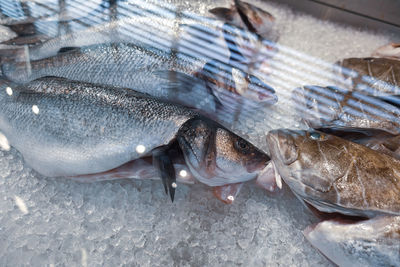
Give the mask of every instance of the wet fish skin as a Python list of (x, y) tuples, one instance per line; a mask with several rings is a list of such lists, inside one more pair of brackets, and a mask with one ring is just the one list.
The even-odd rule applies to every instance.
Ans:
[[(130, 44), (122, 43), (110, 43), (71, 49), (49, 58), (28, 62), (7, 63), (2, 65), (3, 76), (16, 83), (23, 83), (47, 76), (54, 76), (86, 82), (129, 88), (163, 99), (191, 106), (201, 103), (203, 109), (215, 109), (213, 97), (206, 91), (203, 81), (189, 75), (196, 70), (197, 65), (191, 59), (182, 57), (178, 59), (172, 58), (170, 54), (156, 49), (150, 50)], [(176, 82), (171, 82), (172, 78), (176, 78)]]
[[(167, 144), (173, 139), (181, 125), (196, 114), (182, 107), (158, 101), (150, 97), (125, 89), (119, 89), (66, 80), (67, 79), (50, 77), (36, 80), (25, 85), (13, 89), (14, 93), (10, 97), (3, 89), (0, 100), (0, 129), (9, 140), (10, 144), (20, 151), (29, 165), (41, 174), (52, 177), (61, 176), (74, 176), (107, 171), (142, 156), (136, 150), (137, 145), (144, 145), (147, 153), (156, 147)], [(36, 105), (38, 114), (32, 111)]]
[(355, 223), (348, 223), (335, 220), (324, 221), (314, 226), (310, 226), (304, 231), (304, 235), (311, 244), (318, 249), (328, 258), (340, 266), (398, 266), (400, 262), (400, 216), (379, 216), (372, 219)]
[[(269, 159), (266, 155), (260, 152), (249, 143), (217, 124), (182, 106), (164, 102), (133, 90), (86, 83), (54, 77), (44, 77), (17, 87), (0, 91), (0, 130), (8, 139), (9, 144), (17, 149), (23, 156), (28, 165), (41, 174), (49, 177), (66, 176), (78, 176), (82, 178), (94, 178), (93, 173), (113, 178), (120, 172), (126, 172), (125, 164), (144, 157), (152, 156), (154, 151), (167, 147), (177, 146), (177, 140), (183, 153), (188, 153), (185, 149), (199, 145), (190, 143), (204, 138), (202, 132), (193, 131), (194, 124), (199, 123), (204, 131), (215, 137), (207, 141), (209, 145), (197, 147), (198, 153), (202, 153), (204, 162), (193, 168), (190, 159), (184, 157), (185, 165), (189, 166), (190, 173), (198, 180), (211, 186), (242, 182), (255, 177), (263, 168)], [(215, 162), (216, 171), (211, 173), (208, 162)], [(180, 164), (184, 160), (177, 161), (174, 155), (171, 160), (173, 165)], [(233, 144), (239, 144), (244, 147), (232, 149)], [(232, 174), (232, 164), (236, 172)]]
[(240, 99), (256, 106), (266, 106), (276, 103), (277, 98), (274, 90), (256, 77), (252, 75), (247, 75), (243, 85), (242, 94), (226, 91), (239, 86), (232, 75), (207, 62), (204, 67), (211, 65), (215, 67), (196, 72), (205, 63), (200, 60), (181, 55), (174, 57), (169, 53), (156, 49), (147, 49), (127, 43), (111, 43), (109, 44), (101, 44), (68, 50), (53, 57), (29, 62), (6, 63), (2, 65), (2, 72), (8, 79), (19, 83), (23, 83), (43, 76), (55, 76), (88, 82), (131, 88), (160, 98), (190, 106), (206, 111), (215, 110), (215, 99), (219, 100), (224, 106), (230, 106), (234, 110), (238, 105), (230, 105), (231, 101), (235, 103)]
[(343, 76), (345, 80), (350, 78), (352, 90), (361, 91), (365, 92), (369, 95), (377, 96), (388, 95), (396, 95), (400, 94), (400, 61), (395, 59), (385, 58), (372, 58), (348, 58), (341, 60), (336, 63), (339, 67), (339, 74)]
[(278, 172), (282, 178), (299, 197), (319, 210), (325, 212), (337, 212), (352, 216), (373, 217), (380, 214), (400, 215), (400, 161), (361, 145), (330, 135), (315, 131), (295, 131), (283, 129), (268, 132), (267, 141), (271, 157)]
[(357, 129), (361, 128), (373, 130), (374, 129), (382, 130), (395, 135), (400, 134), (400, 110), (398, 106), (389, 103), (379, 98), (366, 95), (360, 92), (356, 92), (346, 89), (334, 86), (320, 87), (322, 86), (305, 86), (294, 89), (292, 96), (299, 114), (301, 114), (303, 120), (309, 127), (317, 129), (320, 128), (336, 128)]
[(258, 149), (248, 142), (210, 121), (200, 120), (193, 119), (184, 125), (180, 130), (177, 138), (182, 150), (187, 164), (192, 174), (200, 180), (201, 182), (210, 186), (218, 186), (247, 181), (256, 178), (258, 175), (267, 164), (270, 158)]
[(320, 128), (316, 130), (329, 134), (331, 134), (358, 144), (360, 144), (400, 160), (400, 135), (394, 135), (382, 130), (372, 129), (348, 129), (344, 128), (342, 129), (328, 128)]

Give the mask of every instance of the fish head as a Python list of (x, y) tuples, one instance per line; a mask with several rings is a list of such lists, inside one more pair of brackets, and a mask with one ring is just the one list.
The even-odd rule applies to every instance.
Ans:
[(234, 83), (235, 87), (235, 91), (241, 96), (253, 102), (260, 103), (264, 103), (270, 105), (275, 104), (278, 100), (274, 89), (255, 76), (247, 73), (241, 70), (236, 68), (232, 68), (232, 76)]
[(267, 141), (271, 158), (278, 174), (299, 198), (322, 212), (333, 213), (339, 213), (350, 216), (373, 217), (379, 214), (399, 214), (400, 208), (400, 193), (399, 174), (400, 162), (393, 158), (366, 147), (335, 136), (316, 131), (293, 131), (284, 129), (271, 131), (267, 136)]
[(275, 17), (268, 12), (256, 6), (246, 2), (237, 1), (229, 8), (221, 7), (213, 8), (208, 11), (217, 17), (217, 18), (230, 23), (238, 27), (246, 28), (251, 31), (259, 34), (264, 37), (265, 33), (270, 33), (274, 25), (275, 21)]
[(344, 176), (351, 160), (348, 154), (342, 152), (346, 151), (345, 144), (340, 142), (340, 138), (317, 131), (298, 131), (283, 129), (270, 131), (267, 136), (267, 141), (271, 157), (277, 172), (293, 191), (299, 196), (304, 199), (312, 199), (335, 203), (337, 199), (337, 192), (333, 189), (335, 181), (339, 178)]
[(263, 170), (269, 160), (269, 157), (245, 140), (222, 127), (210, 121), (203, 119), (195, 119), (188, 122), (183, 126), (178, 134), (177, 138), (184, 155), (186, 163), (194, 176), (201, 182), (211, 186), (219, 186), (227, 184), (237, 183), (256, 178), (259, 173)]
[(226, 68), (217, 62), (208, 62), (198, 74), (197, 72), (197, 77), (201, 78), (216, 97), (220, 103), (226, 107), (236, 108), (238, 100), (245, 100), (251, 104), (253, 104), (258, 107), (260, 106), (266, 106), (275, 104), (278, 100), (275, 90), (270, 86), (257, 77), (235, 67), (226, 67)]

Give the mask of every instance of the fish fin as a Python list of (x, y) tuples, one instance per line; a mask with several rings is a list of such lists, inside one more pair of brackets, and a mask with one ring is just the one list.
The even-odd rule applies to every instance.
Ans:
[(57, 54), (69, 52), (74, 51), (76, 51), (80, 49), (79, 47), (64, 47), (60, 48), (57, 52)]
[(240, 191), (243, 185), (243, 183), (237, 183), (233, 184), (228, 184), (226, 185), (213, 187), (213, 193), (215, 197), (226, 204), (232, 204), (236, 197)]
[(153, 151), (153, 162), (154, 166), (159, 172), (161, 179), (163, 183), (166, 194), (168, 194), (168, 191), (172, 202), (174, 201), (175, 190), (176, 186), (176, 176), (174, 167), (172, 161), (167, 153), (166, 148), (167, 147), (162, 147)]
[(209, 12), (214, 15), (218, 18), (223, 20), (226, 21), (232, 21), (233, 17), (233, 11), (229, 8), (222, 7), (219, 7), (211, 9), (210, 8)]
[(158, 71), (154, 72), (155, 75), (165, 79), (169, 81), (169, 82), (164, 85), (164, 89), (168, 89), (173, 90), (174, 88), (181, 90), (183, 89), (187, 91), (191, 91), (192, 88), (197, 84), (201, 82), (199, 78), (177, 71), (163, 70)]
[(24, 46), (3, 45), (0, 45), (0, 64), (9, 63), (11, 63), (25, 61), (25, 50)]

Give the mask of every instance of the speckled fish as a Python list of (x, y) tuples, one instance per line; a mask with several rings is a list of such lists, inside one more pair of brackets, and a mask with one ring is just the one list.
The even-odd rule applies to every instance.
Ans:
[[(73, 49), (65, 49), (55, 56), (35, 61), (7, 63), (2, 65), (2, 73), (10, 80), (18, 83), (22, 83), (46, 76), (55, 76), (87, 82), (130, 88), (164, 99), (207, 111), (215, 109), (216, 93), (217, 88), (225, 89), (214, 79), (208, 79), (202, 75), (193, 76), (204, 63), (201, 59), (196, 59), (182, 54), (176, 55), (157, 49), (149, 49), (126, 43), (108, 43)], [(240, 80), (227, 78), (223, 84), (230, 84), (234, 88), (241, 88), (243, 93), (237, 96), (246, 99), (259, 105), (270, 105), (276, 102), (275, 91), (263, 82), (252, 75), (242, 84)], [(235, 102), (235, 99), (223, 98), (217, 98), (220, 103), (226, 106), (230, 105), (229, 101)]]
[(307, 202), (325, 212), (340, 212), (347, 215), (370, 217), (380, 214), (400, 215), (400, 161), (366, 147), (335, 136), (316, 131), (312, 132), (305, 131), (275, 130), (268, 133), (267, 140), (271, 157), (279, 174), (295, 193)]
[[(370, 221), (357, 223), (361, 227), (369, 225), (377, 230), (383, 228), (380, 221), (388, 222), (386, 233), (393, 234), (398, 234), (399, 225), (398, 220), (390, 217), (400, 215), (400, 161), (389, 156), (366, 147), (335, 136), (316, 131), (295, 131), (283, 129), (269, 132), (267, 138), (270, 155), (276, 169), (277, 180), (282, 179), (301, 200), (321, 212), (333, 213), (370, 218), (377, 216), (387, 216), (389, 219), (375, 219)], [(377, 259), (382, 259), (386, 265), (398, 261), (399, 253), (398, 240), (390, 247), (392, 238), (396, 238), (381, 232), (363, 230), (363, 238), (357, 235), (357, 227), (353, 225), (353, 228), (343, 226), (337, 227), (329, 222), (325, 222), (313, 229), (306, 230), (305, 234), (318, 249), (336, 263), (344, 264), (336, 257), (331, 257), (335, 252), (335, 248), (347, 257), (343, 258), (346, 267), (356, 260), (364, 262), (377, 262)], [(377, 244), (376, 236), (385, 240)], [(394, 221), (394, 228), (389, 227)], [(373, 253), (368, 253), (370, 248)], [(343, 229), (340, 233), (337, 229)], [(340, 236), (331, 237), (336, 234)], [(343, 234), (348, 231), (348, 235)]]
[(400, 134), (400, 110), (397, 104), (392, 102), (398, 101), (394, 98), (387, 101), (382, 99), (369, 96), (359, 92), (332, 86), (325, 87), (315, 86), (304, 86), (304, 87), (294, 89), (292, 97), (298, 112), (302, 117), (306, 124), (312, 128), (335, 128), (358, 129), (358, 128), (382, 130), (395, 135)]
[(400, 61), (395, 59), (385, 58), (375, 58), (372, 57), (368, 58), (349, 58), (341, 60), (337, 63), (339, 72), (344, 78), (349, 80), (351, 85), (350, 85), (353, 90), (363, 91), (370, 95), (376, 96), (389, 95), (396, 95), (400, 94)]
[(123, 165), (138, 159), (150, 156), (172, 198), (174, 197), (176, 176), (174, 166), (179, 163), (169, 155), (179, 147), (186, 166), (197, 180), (210, 186), (220, 186), (254, 179), (265, 166), (269, 158), (252, 145), (219, 125), (182, 106), (167, 103), (129, 89), (123, 89), (68, 80), (63, 78), (45, 77), (15, 88), (8, 87), (0, 91), (0, 130), (2, 134), (2, 147), (13, 146), (22, 154), (27, 164), (42, 175), (51, 177), (64, 176), (85, 176), (100, 173), (115, 172), (115, 168), (122, 167), (122, 171), (126, 171)]
[(326, 133), (331, 134), (350, 141), (355, 143), (360, 144), (400, 160), (400, 135), (394, 135), (382, 130), (374, 129), (351, 129), (343, 128), (339, 129), (331, 128), (320, 128), (316, 130)]

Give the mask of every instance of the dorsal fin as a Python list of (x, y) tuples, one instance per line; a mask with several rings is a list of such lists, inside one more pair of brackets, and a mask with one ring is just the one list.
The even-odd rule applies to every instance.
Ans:
[(74, 51), (76, 51), (80, 49), (79, 47), (63, 47), (59, 49), (57, 53), (60, 54), (60, 53), (64, 53)]

